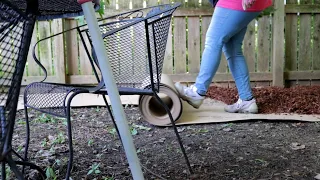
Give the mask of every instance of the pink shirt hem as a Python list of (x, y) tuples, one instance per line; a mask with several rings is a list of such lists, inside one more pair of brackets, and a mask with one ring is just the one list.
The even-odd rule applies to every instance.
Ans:
[[(216, 6), (230, 9), (244, 11), (242, 7), (242, 0), (219, 0)], [(261, 11), (265, 9), (270, 6), (272, 6), (272, 0), (257, 0), (255, 4), (250, 8), (245, 11), (250, 12), (256, 12)]]

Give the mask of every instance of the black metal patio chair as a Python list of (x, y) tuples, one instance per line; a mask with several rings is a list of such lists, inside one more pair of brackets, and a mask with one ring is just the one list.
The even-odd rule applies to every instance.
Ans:
[[(178, 140), (189, 170), (192, 173), (191, 167), (173, 118), (171, 114), (170, 110), (158, 95), (162, 86), (161, 81), (161, 76), (168, 35), (171, 20), (173, 12), (180, 6), (180, 3), (175, 3), (150, 7), (134, 10), (99, 20), (99, 25), (106, 48), (109, 60), (120, 95), (149, 95), (155, 97), (167, 112), (171, 120), (173, 128)], [(43, 70), (45, 74), (43, 81), (29, 84), (26, 88), (24, 93), (25, 113), (27, 124), (27, 128), (29, 133), (28, 113), (27, 108), (35, 109), (40, 112), (67, 119), (67, 125), (69, 149), (69, 159), (66, 176), (66, 180), (69, 178), (72, 166), (73, 158), (73, 153), (72, 136), (70, 114), (71, 116), (71, 103), (74, 97), (82, 93), (99, 94), (103, 96), (107, 109), (111, 116), (116, 129), (118, 131), (112, 112), (108, 104), (106, 97), (108, 93), (99, 72), (99, 65), (96, 59), (89, 32), (86, 25), (82, 25), (40, 40), (34, 47), (35, 50), (39, 42), (45, 41), (53, 37), (75, 30), (79, 35), (94, 72), (97, 81), (97, 85), (91, 86), (45, 82), (47, 75), (46, 70), (34, 52), (34, 58), (37, 63)], [(26, 148), (26, 152), (28, 151), (29, 139), (27, 139)]]
[[(26, 8), (24, 12), (17, 8), (18, 3), (13, 1), (1, 0), (0, 3), (0, 89), (0, 143), (0, 160), (2, 164), (1, 175), (1, 179), (6, 179), (6, 165), (7, 163), (14, 174), (16, 179), (25, 179), (23, 174), (25, 166), (29, 166), (33, 169), (37, 169), (44, 177), (45, 173), (37, 166), (29, 162), (15, 151), (12, 146), (12, 141), (16, 116), (18, 102), (22, 79), (26, 62), (34, 25), (36, 19), (34, 11), (29, 8)], [(24, 2), (26, 6), (31, 6), (30, 1)], [(24, 165), (20, 168), (16, 165)]]

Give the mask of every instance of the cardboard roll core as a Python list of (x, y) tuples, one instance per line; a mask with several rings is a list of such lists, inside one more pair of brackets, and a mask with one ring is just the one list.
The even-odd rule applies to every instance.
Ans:
[[(158, 101), (156, 97), (144, 95), (145, 96), (140, 96), (139, 103), (139, 108), (142, 115), (145, 120), (150, 123), (154, 125), (162, 126), (171, 124), (171, 121), (169, 116), (165, 109), (162, 105), (161, 102)], [(169, 109), (172, 115), (174, 121), (178, 120), (180, 117), (182, 113), (183, 108), (182, 103), (179, 97), (176, 92), (169, 87), (163, 84), (160, 87), (160, 92), (158, 95), (163, 102)]]

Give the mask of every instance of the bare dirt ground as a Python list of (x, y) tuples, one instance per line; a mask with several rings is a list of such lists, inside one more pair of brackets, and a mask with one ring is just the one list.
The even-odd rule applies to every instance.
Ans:
[[(313, 179), (320, 171), (320, 123), (277, 121), (254, 121), (180, 126), (179, 131), (196, 177), (191, 178), (172, 127), (156, 127), (149, 124), (143, 119), (137, 107), (128, 105), (125, 110), (143, 170), (146, 179), (186, 180), (191, 179), (203, 180), (258, 179), (262, 180), (271, 179), (275, 180), (290, 179)], [(74, 161), (71, 176), (73, 180), (83, 179), (122, 180), (132, 179), (124, 151), (106, 108), (100, 107), (89, 107), (72, 109), (72, 126), (74, 149)], [(68, 160), (68, 139), (66, 135), (66, 120), (57, 118), (30, 110), (31, 118), (31, 139), (29, 151), (30, 161), (39, 165), (48, 172), (49, 179), (64, 179)], [(15, 149), (20, 155), (24, 153), (25, 132), (24, 112), (18, 111), (13, 143)], [(28, 179), (39, 179), (34, 171), (28, 170)]]

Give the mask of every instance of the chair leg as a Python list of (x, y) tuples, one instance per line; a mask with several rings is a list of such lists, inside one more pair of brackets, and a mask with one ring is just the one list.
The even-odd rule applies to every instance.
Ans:
[(24, 178), (21, 172), (19, 171), (17, 166), (16, 165), (16, 164), (12, 158), (11, 153), (12, 152), (8, 153), (8, 154), (5, 159), (7, 161), (10, 168), (13, 172), (18, 180), (24, 180)]
[(73, 147), (72, 136), (71, 119), (71, 102), (75, 96), (81, 93), (85, 93), (87, 91), (81, 90), (77, 90), (79, 91), (75, 91), (70, 97), (67, 102), (66, 112), (67, 124), (68, 137), (69, 147), (69, 160), (67, 168), (66, 179), (67, 180), (69, 180), (70, 175), (72, 167), (73, 159)]
[(176, 135), (181, 149), (185, 159), (188, 167), (191, 174), (193, 174), (193, 172), (188, 158), (180, 136), (174, 121), (171, 113), (170, 110), (167, 105), (163, 102), (159, 96), (155, 93), (156, 98), (159, 102), (165, 109), (168, 114)]
[[(28, 151), (30, 140), (30, 127), (29, 123), (28, 114), (27, 108), (28, 107), (24, 106), (25, 119), (26, 125), (26, 139), (25, 146), (24, 159), (22, 160), (27, 161), (28, 161)], [(24, 173), (25, 169), (25, 165), (23, 165), (22, 173)]]
[(119, 130), (116, 123), (114, 119), (114, 117), (108, 103), (106, 98), (104, 94), (103, 97), (103, 98), (107, 107), (108, 111), (109, 115), (110, 114), (112, 121), (114, 125), (119, 138), (122, 144), (122, 140), (120, 135)]
[(2, 169), (1, 174), (2, 180), (6, 180), (6, 162), (4, 160), (0, 163), (2, 164)]
[(71, 111), (70, 103), (68, 101), (67, 108), (67, 128), (68, 134), (69, 150), (69, 159), (67, 169), (66, 178), (64, 179), (69, 180), (70, 175), (72, 167), (73, 159), (73, 153), (72, 136), (71, 119), (71, 115), (70, 111)]
[(32, 169), (34, 169), (38, 171), (42, 177), (42, 179), (46, 179), (46, 175), (44, 171), (38, 166), (29, 162), (23, 161), (16, 161), (14, 162), (18, 165), (28, 166)]

